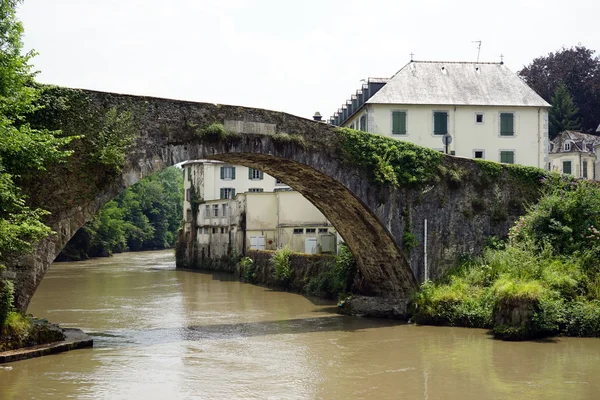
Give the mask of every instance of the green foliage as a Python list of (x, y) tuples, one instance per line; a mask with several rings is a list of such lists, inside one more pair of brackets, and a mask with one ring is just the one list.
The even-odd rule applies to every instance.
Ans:
[(479, 259), (466, 261), (450, 271), (436, 283), (426, 282), (415, 296), (415, 318), (416, 322), (480, 327), (492, 326), (493, 314), (500, 312), (508, 312), (514, 307), (532, 311), (530, 319), (522, 324), (500, 324), (493, 327), (495, 335), (504, 339), (517, 340), (560, 333), (568, 335), (587, 336), (600, 336), (600, 313), (598, 306), (600, 299), (600, 231), (595, 227), (600, 225), (600, 187), (588, 181), (578, 181), (550, 176), (546, 179), (544, 195), (537, 204), (531, 207), (526, 215), (519, 219), (509, 233), (508, 243), (489, 247)]
[(317, 296), (330, 298), (338, 300), (347, 297), (352, 289), (354, 278), (357, 272), (357, 266), (354, 257), (345, 243), (341, 243), (339, 253), (336, 257), (335, 262), (329, 265), (319, 276), (311, 278), (304, 289), (307, 294)]
[(402, 242), (403, 246), (406, 251), (409, 252), (414, 248), (418, 246), (419, 242), (415, 234), (411, 232), (405, 231), (404, 233), (403, 231)]
[(577, 115), (579, 110), (573, 102), (572, 98), (566, 86), (562, 82), (557, 86), (551, 101), (552, 107), (549, 111), (549, 133), (550, 139), (554, 139), (558, 134), (566, 130), (574, 130), (576, 131), (580, 129), (580, 124)]
[(343, 149), (343, 155), (348, 163), (364, 170), (373, 182), (386, 186), (397, 187), (404, 185), (420, 185), (435, 180), (443, 155), (437, 151), (415, 145), (411, 143), (355, 130), (344, 128), (337, 128), (336, 132)]
[(480, 159), (474, 159), (474, 161), (479, 167), (481, 171), (488, 175), (492, 177), (499, 177), (502, 172), (502, 164), (496, 162)]
[(600, 57), (594, 55), (595, 51), (579, 45), (571, 48), (563, 48), (544, 56), (534, 59), (532, 63), (522, 69), (519, 74), (531, 88), (547, 101), (553, 104), (552, 99), (558, 86), (564, 84), (569, 93), (573, 96), (573, 102), (579, 109), (578, 117), (581, 121), (581, 126), (584, 131), (593, 132), (596, 128), (600, 120)]
[(241, 140), (242, 136), (240, 133), (229, 131), (226, 130), (223, 124), (215, 122), (207, 125), (201, 128), (195, 129), (194, 134), (198, 139), (215, 142), (222, 141), (234, 141)]
[(448, 285), (437, 285), (429, 281), (424, 283), (414, 299), (414, 307), (413, 318), (417, 323), (424, 324), (458, 326), (465, 326), (483, 328), (492, 327), (492, 300), (488, 291), (480, 287), (472, 287), (466, 279), (458, 277), (453, 277)]
[(241, 274), (246, 282), (251, 283), (255, 283), (256, 273), (255, 274), (256, 268), (252, 259), (252, 258), (246, 256), (241, 259), (239, 263), (241, 270)]
[(9, 315), (13, 310), (14, 291), (14, 287), (12, 281), (6, 280), (0, 280), (0, 328), (4, 325)]
[(179, 169), (175, 167), (169, 167), (137, 183), (109, 202), (102, 208), (97, 216), (77, 232), (60, 255), (58, 260), (76, 260), (96, 256), (107, 256), (115, 252), (121, 252), (127, 250), (141, 250), (160, 249), (172, 247), (175, 243), (183, 214), (182, 206), (183, 202), (183, 178)]
[(89, 138), (94, 148), (92, 156), (94, 160), (119, 172), (120, 172), (124, 165), (127, 152), (133, 144), (135, 138), (137, 134), (137, 124), (131, 111), (119, 111), (114, 106), (105, 113), (99, 132), (95, 135)]
[(275, 144), (295, 144), (303, 148), (306, 148), (306, 143), (303, 136), (298, 134), (278, 133), (270, 137)]
[(578, 301), (570, 303), (565, 310), (564, 320), (566, 321), (564, 329), (564, 333), (568, 336), (593, 337), (598, 337), (600, 330), (600, 300), (594, 300), (592, 301)]
[(274, 268), (274, 278), (278, 281), (284, 286), (288, 285), (290, 281), (292, 273), (290, 257), (292, 253), (292, 249), (288, 246), (284, 246), (286, 247), (278, 249), (273, 253), (272, 261)]
[(46, 165), (62, 161), (72, 153), (64, 149), (75, 137), (60, 137), (60, 132), (43, 129), (35, 129), (24, 119), (40, 108), (35, 104), (41, 92), (33, 81), (35, 75), (29, 62), (36, 53), (30, 52), (22, 55), (22, 39), (23, 29), (21, 23), (16, 20), (15, 7), (21, 2), (13, 0), (0, 0), (0, 257), (5, 258), (30, 249), (30, 244), (51, 234), (51, 230), (43, 224), (42, 219), (47, 213), (40, 209), (27, 208), (25, 197), (18, 185), (20, 175), (29, 172), (44, 170)]

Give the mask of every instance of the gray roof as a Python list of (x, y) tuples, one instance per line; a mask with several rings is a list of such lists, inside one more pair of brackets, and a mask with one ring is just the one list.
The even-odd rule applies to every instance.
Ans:
[[(586, 152), (593, 152), (595, 147), (600, 146), (600, 136), (573, 131), (563, 131), (554, 138), (551, 142), (551, 146), (550, 153)], [(568, 141), (571, 142), (570, 150), (566, 151), (564, 149), (564, 143)]]
[(411, 61), (395, 74), (386, 85), (367, 101), (371, 104), (412, 104), (498, 106), (518, 106), (551, 107), (548, 103), (529, 87), (514, 73), (501, 63), (449, 62), (435, 62)]

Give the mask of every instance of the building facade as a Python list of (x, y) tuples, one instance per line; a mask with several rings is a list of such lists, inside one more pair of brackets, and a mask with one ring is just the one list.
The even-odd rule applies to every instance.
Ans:
[(299, 193), (268, 175), (251, 168), (231, 165), (219, 162), (202, 160), (183, 163), (185, 195), (184, 199), (185, 221), (183, 234), (188, 242), (189, 255), (194, 253), (199, 267), (225, 267), (238, 256), (243, 256), (247, 250), (272, 250), (288, 246), (295, 252), (306, 253), (335, 253), (338, 238), (335, 229), (317, 208)]
[(390, 79), (369, 79), (355, 95), (330, 118), (330, 123), (411, 142), (423, 146), (444, 151), (443, 136), (450, 135), (452, 139), (448, 149), (449, 154), (469, 158), (477, 158), (506, 163), (515, 163), (546, 168), (548, 160), (548, 104), (518, 77), (501, 63), (441, 62), (427, 62), (411, 61)]
[(571, 131), (564, 131), (558, 135), (550, 142), (549, 151), (549, 157), (548, 170), (572, 175), (576, 178), (589, 179), (597, 180), (600, 156), (600, 137), (594, 135)]

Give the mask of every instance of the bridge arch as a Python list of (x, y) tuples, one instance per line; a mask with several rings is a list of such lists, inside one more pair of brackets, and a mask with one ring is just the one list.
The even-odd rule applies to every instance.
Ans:
[[(461, 176), (458, 182), (441, 177), (436, 184), (393, 187), (374, 182), (365, 167), (349, 161), (335, 128), (326, 124), (267, 110), (59, 88), (48, 90), (47, 107), (36, 115), (32, 122), (70, 134), (86, 134), (75, 146), (75, 153), (65, 164), (50, 167), (43, 175), (24, 175), (24, 185), (32, 204), (48, 209), (52, 213), (47, 222), (57, 234), (41, 241), (34, 252), (9, 264), (9, 272), (16, 284), (15, 304), (24, 311), (50, 264), (78, 229), (107, 202), (128, 186), (164, 168), (187, 160), (212, 159), (259, 169), (285, 182), (302, 194), (320, 210), (346, 241), (356, 258), (361, 279), (354, 285), (359, 294), (385, 299), (386, 315), (401, 314), (406, 311), (406, 301), (423, 279), (437, 274), (459, 254), (481, 250), (487, 235), (504, 235), (518, 211), (509, 213), (502, 220), (493, 218), (492, 212), (482, 212), (470, 219), (465, 218), (465, 209), (472, 209), (473, 196), (483, 196), (489, 207), (509, 204), (515, 196), (509, 193), (493, 197), (498, 185), (481, 186), (487, 178), (473, 162), (448, 157), (443, 159), (441, 171), (450, 169)], [(121, 170), (102, 163), (98, 153), (111, 146), (111, 141), (132, 139)], [(403, 241), (407, 232), (419, 239), (416, 248), (405, 249)], [(429, 256), (424, 252), (424, 239), (428, 240)], [(519, 193), (522, 202), (528, 199)]]

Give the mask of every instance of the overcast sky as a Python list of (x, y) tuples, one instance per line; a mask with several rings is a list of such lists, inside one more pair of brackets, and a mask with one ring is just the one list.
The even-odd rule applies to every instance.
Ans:
[(25, 27), (25, 49), (36, 49), (39, 54), (34, 60), (40, 82), (74, 87), (215, 103), (233, 104), (279, 110), (310, 118), (316, 110), (328, 118), (360, 85), (360, 80), (369, 77), (389, 77), (409, 61), (413, 51), (415, 60), (476, 61), (478, 40), (482, 40), (480, 61), (500, 61), (500, 54), (504, 54), (507, 66), (515, 72), (537, 57), (560, 48), (580, 44), (600, 52), (600, 0), (595, 0), (413, 1), (302, 0), (298, 1), (270, 0), (25, 0), (18, 13)]

